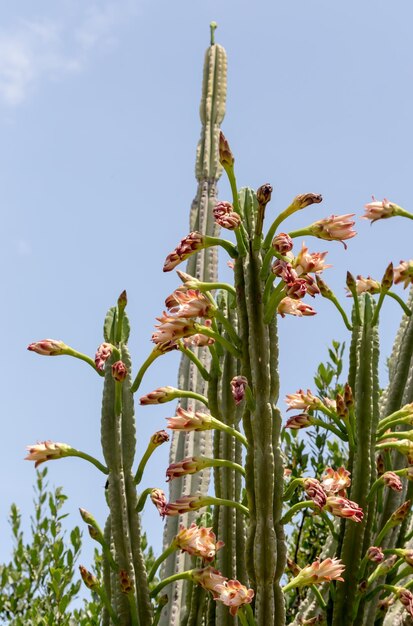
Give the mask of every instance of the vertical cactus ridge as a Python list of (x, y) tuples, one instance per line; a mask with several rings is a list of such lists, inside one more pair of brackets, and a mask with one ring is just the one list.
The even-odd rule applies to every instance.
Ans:
[[(219, 161), (219, 139), (220, 125), (225, 115), (227, 68), (227, 58), (224, 48), (214, 43), (207, 50), (205, 56), (200, 112), (202, 126), (200, 139), (197, 147), (195, 173), (198, 184), (197, 192), (192, 204), (190, 214), (190, 231), (196, 230), (204, 235), (215, 236), (219, 235), (219, 228), (214, 220), (212, 210), (217, 198), (217, 190), (216, 185), (222, 170)], [(173, 432), (170, 453), (170, 463), (176, 462), (187, 456), (206, 456), (212, 453), (212, 434), (208, 431), (194, 433)], [(216, 247), (211, 247), (200, 251), (188, 259), (186, 271), (202, 281), (216, 281), (218, 258)], [(203, 471), (171, 482), (169, 496), (171, 501), (184, 494), (207, 493), (210, 473), (208, 469)], [(167, 590), (172, 599), (163, 612), (160, 621), (161, 626), (174, 626), (180, 623), (180, 608), (185, 586), (181, 581), (177, 581)], [(183, 356), (178, 375), (179, 387), (205, 395), (206, 385), (193, 363)], [(179, 524), (189, 525), (195, 518), (194, 514), (167, 518), (163, 537), (165, 549), (179, 530)], [(164, 562), (162, 571), (164, 577), (190, 568), (190, 562), (187, 556), (175, 552)], [(208, 371), (210, 364), (210, 354), (206, 348), (194, 348), (194, 352)], [(201, 408), (191, 404), (196, 409)]]
[(358, 341), (356, 348), (357, 361), (354, 385), (354, 394), (356, 418), (356, 445), (352, 470), (352, 482), (350, 496), (364, 511), (363, 521), (356, 523), (346, 522), (340, 557), (346, 567), (343, 583), (336, 588), (332, 626), (346, 626), (354, 622), (358, 581), (358, 573), (361, 561), (365, 534), (368, 521), (368, 510), (367, 497), (375, 476), (374, 451), (379, 395), (377, 372), (378, 365), (377, 336), (377, 326), (371, 325), (374, 311), (374, 303), (372, 298), (368, 293), (361, 299), (363, 323), (359, 330)]
[[(112, 584), (111, 582), (113, 573), (111, 569), (109, 561), (103, 552), (102, 562), (103, 578), (103, 583), (107, 597), (110, 603), (112, 600)], [(104, 538), (107, 545), (111, 547), (111, 541), (112, 537), (111, 530), (111, 519), (109, 514), (106, 521), (104, 529)], [(106, 607), (103, 607), (102, 612), (102, 626), (110, 626), (110, 616), (108, 611)]]

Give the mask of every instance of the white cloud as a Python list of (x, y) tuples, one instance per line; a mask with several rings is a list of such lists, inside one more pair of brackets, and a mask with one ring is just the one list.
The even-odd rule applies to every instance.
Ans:
[(40, 18), (36, 20), (21, 20), (11, 28), (0, 30), (0, 101), (11, 107), (19, 105), (45, 80), (59, 79), (68, 74), (80, 71), (87, 65), (92, 54), (99, 50), (116, 44), (121, 30), (137, 12), (137, 0), (108, 0), (104, 2), (94, 3), (80, 3), (74, 15), (54, 19)]

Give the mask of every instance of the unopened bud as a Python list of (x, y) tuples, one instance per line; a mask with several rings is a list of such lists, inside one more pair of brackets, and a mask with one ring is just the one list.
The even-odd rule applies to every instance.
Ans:
[(316, 279), (317, 285), (320, 291), (320, 293), (323, 297), (330, 298), (333, 296), (333, 293), (326, 283), (320, 278), (318, 274), (315, 275)]
[(126, 290), (123, 290), (118, 299), (118, 303), (117, 301), (118, 307), (119, 309), (124, 310), (127, 304), (127, 294)]
[(36, 342), (30, 344), (27, 349), (41, 355), (50, 356), (54, 356), (64, 354), (68, 346), (62, 341), (58, 340), (49, 339), (46, 339)]
[(354, 406), (354, 400), (352, 390), (348, 382), (346, 382), (344, 388), (344, 402), (348, 410)]
[(164, 443), (169, 441), (169, 437), (168, 433), (164, 430), (162, 430), (155, 432), (152, 436), (150, 442), (151, 440), (152, 445), (157, 446), (161, 445)]
[(234, 163), (234, 157), (229, 146), (229, 144), (222, 131), (220, 131), (219, 144), (219, 159), (221, 164), (224, 168), (228, 167), (232, 167)]
[(266, 183), (259, 187), (256, 192), (257, 198), (258, 203), (265, 206), (271, 199), (271, 195), (273, 190), (272, 186), (268, 183)]
[(121, 593), (128, 594), (132, 591), (133, 588), (131, 580), (127, 571), (125, 570), (119, 570), (119, 574), (120, 586)]
[(337, 414), (340, 418), (345, 419), (348, 417), (348, 410), (343, 397), (341, 394), (337, 393), (336, 398), (336, 410)]
[(125, 379), (128, 373), (128, 371), (125, 365), (122, 361), (116, 361), (112, 366), (112, 376), (116, 382), (123, 382)]
[(287, 566), (289, 570), (295, 576), (297, 576), (299, 573), (301, 569), (292, 559), (288, 557), (287, 560)]
[(347, 270), (346, 280), (346, 284), (351, 293), (355, 292), (356, 288), (356, 280), (352, 274), (348, 271)]
[(297, 211), (306, 207), (315, 203), (321, 203), (323, 198), (321, 194), (308, 193), (306, 194), (301, 194), (295, 197), (293, 204), (297, 206)]
[(384, 474), (385, 470), (385, 466), (384, 459), (382, 454), (378, 454), (376, 459), (376, 463), (377, 475), (380, 476)]
[(381, 282), (381, 286), (383, 290), (387, 291), (390, 289), (393, 284), (394, 276), (393, 263), (390, 263), (386, 269)]
[(79, 568), (82, 579), (84, 583), (89, 589), (93, 590), (99, 587), (98, 579), (91, 572), (87, 570), (84, 566), (80, 565)]
[(244, 398), (245, 394), (245, 390), (248, 385), (248, 381), (246, 377), (241, 375), (233, 378), (230, 383), (231, 387), (231, 391), (234, 401), (236, 405), (240, 404)]
[(94, 527), (89, 525), (88, 528), (89, 536), (94, 540), (100, 543), (101, 537), (100, 533)]
[(272, 242), (272, 246), (275, 251), (282, 255), (284, 255), (288, 252), (292, 250), (293, 246), (293, 241), (291, 237), (286, 233), (278, 233), (274, 238)]
[(407, 501), (403, 503), (400, 507), (397, 508), (391, 516), (390, 518), (392, 522), (396, 525), (400, 523), (409, 515), (411, 508), (411, 502), (412, 501), (408, 500)]
[(368, 548), (367, 553), (367, 557), (370, 561), (374, 562), (379, 563), (383, 562), (385, 558), (383, 552), (380, 547), (379, 547), (372, 546)]

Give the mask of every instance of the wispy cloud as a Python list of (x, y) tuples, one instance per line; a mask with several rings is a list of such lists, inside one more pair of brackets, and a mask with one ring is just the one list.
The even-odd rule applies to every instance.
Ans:
[(35, 20), (20, 20), (8, 28), (0, 29), (0, 102), (10, 107), (18, 106), (45, 81), (60, 79), (66, 75), (81, 71), (90, 62), (91, 58), (97, 51), (116, 45), (123, 28), (138, 11), (138, 0), (109, 0), (98, 3), (79, 3), (77, 10), (73, 16), (73, 6), (77, 3), (71, 4), (72, 14), (52, 19), (42, 16)]

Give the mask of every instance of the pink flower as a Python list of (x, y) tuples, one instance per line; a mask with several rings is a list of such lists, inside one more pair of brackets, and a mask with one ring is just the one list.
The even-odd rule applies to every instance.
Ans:
[(353, 521), (357, 522), (361, 522), (364, 516), (362, 509), (358, 505), (358, 504), (344, 497), (336, 496), (328, 496), (326, 504), (324, 508), (326, 509), (334, 515), (338, 517), (347, 518)]
[(241, 225), (241, 221), (240, 215), (234, 211), (233, 205), (228, 202), (220, 201), (215, 206), (213, 210), (214, 218), (216, 223), (222, 227), (231, 230), (233, 230)]
[(356, 214), (345, 214), (343, 215), (333, 215), (313, 223), (310, 228), (311, 234), (319, 238), (332, 241), (334, 240), (341, 241), (346, 249), (347, 245), (343, 241), (355, 237), (356, 233), (352, 228), (355, 223), (351, 218)]
[(322, 561), (318, 560), (300, 570), (297, 576), (286, 585), (283, 590), (285, 591), (295, 587), (301, 587), (315, 584), (319, 584), (333, 580), (343, 581), (341, 575), (345, 568), (340, 559), (334, 558), (328, 558)]
[(413, 616), (413, 595), (411, 591), (407, 589), (403, 588), (398, 588), (397, 595), (397, 597), (406, 609), (412, 618)]
[(301, 251), (299, 253), (294, 259), (292, 263), (299, 276), (313, 272), (318, 273), (332, 266), (323, 262), (328, 252), (323, 252), (309, 253), (307, 248), (303, 242)]
[(193, 254), (195, 252), (203, 248), (205, 244), (204, 236), (200, 232), (193, 231), (181, 240), (175, 250), (168, 255), (165, 261), (163, 269), (164, 272), (170, 271), (183, 261)]
[(402, 491), (403, 486), (400, 478), (398, 475), (391, 471), (386, 471), (381, 477), (381, 479), (384, 483), (386, 485), (393, 490), (398, 492)]
[(346, 468), (342, 466), (335, 471), (333, 468), (329, 467), (326, 468), (322, 477), (321, 478), (321, 483), (325, 492), (329, 495), (337, 494), (343, 495), (346, 489), (351, 485), (350, 472)]
[(176, 410), (177, 415), (173, 417), (167, 418), (168, 422), (167, 427), (173, 430), (186, 431), (194, 431), (209, 430), (213, 427), (211, 415), (199, 412), (194, 412), (190, 409), (186, 410), (178, 406), (177, 411)]
[(214, 599), (221, 602), (225, 605), (230, 607), (230, 613), (232, 616), (236, 616), (238, 609), (245, 604), (250, 604), (254, 596), (254, 591), (241, 584), (238, 580), (229, 580), (215, 586), (215, 590), (219, 595)]
[[(215, 339), (204, 334), (200, 333), (196, 333), (188, 337), (184, 338), (183, 341), (185, 347), (193, 346), (198, 347), (202, 347), (206, 346), (211, 345), (215, 343)], [(209, 318), (204, 321), (204, 326), (208, 327), (208, 328), (212, 326), (212, 322)]]
[(161, 323), (155, 326), (158, 330), (154, 332), (151, 339), (154, 343), (162, 345), (172, 341), (195, 334), (194, 322), (192, 319), (180, 318), (169, 316), (164, 312), (161, 317), (156, 319)]
[(408, 261), (400, 261), (400, 265), (394, 268), (394, 283), (397, 284), (402, 282), (405, 289), (409, 284), (413, 283), (413, 259)]
[(188, 495), (177, 499), (175, 502), (170, 502), (165, 505), (163, 514), (167, 516), (175, 516), (197, 510), (205, 506), (205, 498), (200, 495)]
[(50, 460), (55, 460), (71, 455), (72, 447), (64, 443), (56, 442), (49, 440), (35, 444), (27, 446), (28, 455), (26, 456), (24, 460), (35, 461), (35, 468), (37, 468), (40, 464)]
[(156, 488), (151, 490), (150, 497), (152, 502), (156, 507), (160, 515), (164, 518), (165, 514), (165, 509), (167, 501), (164, 491)]
[(112, 344), (108, 343), (102, 343), (97, 349), (95, 356), (95, 363), (96, 367), (99, 371), (103, 371), (106, 363), (107, 359), (111, 356), (113, 348)]
[(65, 353), (65, 349), (68, 347), (62, 340), (45, 339), (40, 341), (30, 344), (27, 349), (41, 355), (52, 356), (60, 355)]
[(211, 528), (199, 527), (193, 522), (190, 527), (186, 528), (182, 525), (180, 525), (180, 530), (174, 540), (175, 545), (181, 550), (186, 552), (192, 556), (199, 557), (207, 561), (211, 561), (216, 557), (216, 552), (224, 546), (223, 541), (216, 541), (216, 537)]
[(231, 391), (234, 401), (236, 405), (240, 404), (243, 400), (245, 395), (245, 390), (248, 385), (248, 381), (246, 377), (240, 375), (234, 377), (231, 381), (230, 386), (231, 384)]
[(313, 395), (309, 388), (306, 393), (303, 389), (299, 389), (296, 393), (286, 395), (285, 401), (288, 406), (288, 410), (303, 410), (316, 409), (320, 406), (321, 402), (317, 397)]
[[(373, 279), (369, 276), (366, 278), (358, 274), (355, 286), (356, 291), (358, 295), (364, 293), (368, 293), (375, 294), (380, 293), (381, 289), (381, 284), (377, 281)], [(351, 293), (349, 289), (348, 297), (351, 297)]]
[(221, 584), (225, 582), (227, 578), (223, 576), (219, 571), (212, 567), (207, 567), (205, 568), (192, 570), (192, 578), (195, 583), (198, 584), (207, 591), (211, 592), (215, 599), (219, 594), (216, 590), (216, 586)]
[(299, 300), (305, 296), (307, 292), (307, 283), (305, 279), (298, 278), (290, 282), (286, 283), (284, 289), (286, 296), (296, 300)]
[(116, 361), (112, 366), (112, 376), (116, 382), (123, 382), (126, 378), (127, 377), (128, 371), (125, 365), (122, 361)]
[(372, 220), (372, 223), (380, 219), (385, 219), (391, 217), (395, 214), (395, 210), (396, 206), (385, 198), (381, 201), (376, 201), (374, 196), (372, 196), (372, 202), (365, 204), (364, 207), (366, 209), (366, 213), (361, 218)]
[(297, 415), (289, 417), (285, 425), (285, 428), (298, 429), (305, 428), (312, 425), (313, 421), (313, 417), (306, 413), (302, 413)]
[(285, 255), (292, 250), (293, 246), (293, 241), (290, 236), (286, 233), (278, 233), (274, 238), (272, 242), (272, 246), (276, 252), (282, 255)]
[(169, 309), (171, 317), (182, 318), (200, 317), (204, 318), (213, 317), (215, 313), (215, 308), (206, 296), (198, 290), (190, 289), (183, 291), (177, 289), (165, 303)]
[(293, 268), (290, 262), (285, 261), (281, 259), (277, 259), (273, 264), (271, 268), (272, 273), (276, 276), (281, 278), (284, 282), (289, 283), (294, 281), (298, 278), (298, 274)]
[(385, 557), (383, 552), (381, 548), (379, 547), (372, 546), (368, 548), (367, 553), (367, 558), (371, 561), (377, 563), (381, 563), (384, 561)]
[(183, 476), (189, 474), (193, 474), (199, 471), (205, 467), (205, 461), (203, 458), (195, 457), (189, 457), (178, 462), (170, 464), (166, 471), (167, 481), (182, 477)]
[(306, 304), (300, 300), (296, 300), (289, 297), (286, 297), (281, 300), (277, 310), (279, 314), (283, 317), (287, 314), (300, 317), (305, 316), (311, 316), (316, 314), (316, 312), (311, 306)]
[(151, 392), (141, 397), (139, 401), (141, 405), (148, 405), (165, 403), (177, 397), (176, 392), (179, 392), (176, 388), (169, 386), (158, 388)]
[(314, 478), (307, 478), (303, 480), (303, 485), (306, 493), (309, 498), (315, 503), (318, 508), (322, 509), (326, 503), (326, 494), (322, 486), (318, 480)]

